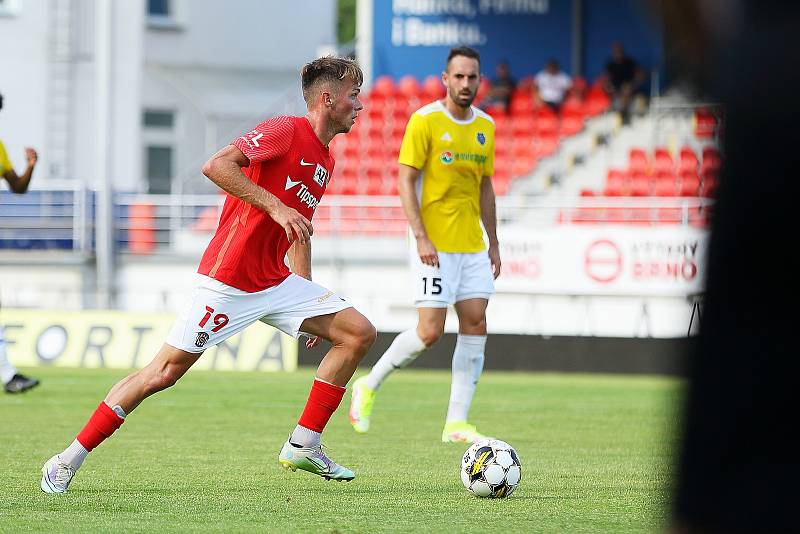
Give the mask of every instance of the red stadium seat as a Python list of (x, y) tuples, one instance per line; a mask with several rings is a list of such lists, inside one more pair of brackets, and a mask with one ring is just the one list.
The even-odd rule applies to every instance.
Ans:
[(688, 174), (683, 176), (681, 180), (680, 192), (681, 196), (690, 197), (699, 196), (700, 181), (695, 175)]
[(580, 132), (584, 126), (584, 120), (582, 114), (575, 112), (568, 112), (566, 113), (562, 113), (560, 128), (560, 135), (563, 137), (574, 135)]
[(399, 94), (412, 98), (418, 98), (422, 92), (422, 88), (419, 83), (416, 77), (410, 75), (406, 75), (401, 77), (397, 85), (397, 90)]
[(609, 108), (611, 103), (609, 98), (602, 87), (592, 86), (588, 92), (586, 100), (586, 108), (589, 115), (594, 116), (598, 115), (604, 112)]
[(721, 167), (722, 161), (720, 152), (715, 147), (704, 147), (702, 154), (703, 157), (701, 167), (701, 172), (712, 171), (717, 172)]
[(553, 154), (558, 150), (559, 144), (559, 139), (557, 135), (550, 136), (546, 136), (537, 138), (534, 144), (536, 156), (540, 158), (549, 156)]
[(632, 173), (648, 173), (650, 169), (649, 161), (646, 152), (640, 148), (631, 148), (629, 155), (629, 165), (628, 170)]
[(718, 120), (711, 112), (704, 108), (699, 108), (694, 114), (695, 129), (694, 133), (697, 138), (704, 139), (714, 138), (717, 132)]
[(513, 117), (511, 120), (511, 127), (514, 137), (524, 136), (527, 137), (532, 137), (534, 134), (536, 122), (532, 116), (527, 116), (525, 117)]
[(680, 156), (678, 168), (679, 172), (692, 171), (697, 171), (698, 167), (699, 161), (696, 154), (692, 148), (688, 147), (683, 147), (680, 151)]
[(541, 114), (537, 116), (535, 123), (535, 131), (537, 136), (544, 137), (548, 137), (557, 136), (559, 131), (559, 120), (557, 116), (553, 114)]
[(666, 148), (660, 147), (657, 147), (654, 152), (653, 166), (652, 168), (655, 173), (666, 172), (674, 172), (675, 167), (673, 159), (670, 153)]
[(385, 75), (383, 76), (379, 76), (374, 82), (370, 93), (370, 97), (374, 98), (378, 95), (387, 96), (391, 96), (395, 93), (395, 88), (394, 83), (391, 77)]
[(662, 173), (657, 175), (656, 179), (654, 192), (656, 196), (670, 197), (674, 196), (678, 196), (679, 190), (677, 186), (674, 174), (668, 173)]
[(437, 100), (444, 97), (446, 93), (446, 89), (440, 76), (431, 75), (426, 77), (423, 83), (422, 88), (426, 101), (430, 101)]
[(512, 95), (509, 107), (509, 113), (513, 116), (520, 116), (532, 114), (535, 108), (535, 104), (530, 93), (523, 93), (515, 91)]
[(651, 196), (652, 184), (650, 178), (645, 174), (640, 172), (631, 174), (631, 196)]

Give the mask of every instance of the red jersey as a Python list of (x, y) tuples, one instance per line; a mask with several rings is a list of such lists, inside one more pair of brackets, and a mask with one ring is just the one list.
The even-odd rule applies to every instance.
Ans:
[[(253, 182), (267, 190), (287, 206), (293, 208), (310, 220), (325, 191), (334, 166), (334, 161), (327, 148), (321, 142), (305, 117), (279, 116), (261, 123), (252, 131), (236, 139), (232, 144), (239, 148), (251, 163), (241, 169)], [(284, 229), (265, 212), (234, 196), (227, 194), (217, 230), (201, 260), (198, 272), (243, 291), (254, 292), (278, 285), (291, 273), (284, 259), (290, 245)]]

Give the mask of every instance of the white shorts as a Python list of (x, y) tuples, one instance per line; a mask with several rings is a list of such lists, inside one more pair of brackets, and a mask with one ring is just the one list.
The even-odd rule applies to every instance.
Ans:
[(215, 345), (238, 333), (256, 321), (264, 322), (296, 338), (303, 334), (300, 330), (303, 321), (308, 318), (334, 313), (353, 306), (336, 294), (317, 284), (293, 273), (279, 285), (254, 293), (246, 292), (232, 287), (212, 278), (198, 274), (198, 283), (178, 317), (166, 340), (169, 345), (188, 352), (201, 353), (207, 348)]
[(474, 298), (488, 299), (494, 292), (494, 279), (487, 251), (472, 253), (452, 253), (438, 252), (439, 268), (421, 263), (416, 247), (412, 241), (410, 256), (414, 293), (414, 301), (416, 308), (425, 307), (444, 308), (457, 302)]

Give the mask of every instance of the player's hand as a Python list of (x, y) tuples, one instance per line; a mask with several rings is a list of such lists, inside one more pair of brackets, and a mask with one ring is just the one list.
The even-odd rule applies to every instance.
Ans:
[(417, 248), (420, 259), (423, 264), (439, 268), (439, 260), (437, 250), (428, 237), (421, 237), (417, 239)]
[(501, 269), (501, 263), (498, 244), (494, 244), (489, 246), (488, 253), (493, 272), (494, 279), (497, 279), (499, 277)]
[(296, 210), (282, 204), (269, 214), (273, 219), (284, 228), (290, 244), (296, 235), (301, 245), (307, 244), (310, 240), (310, 236), (313, 235), (313, 227), (310, 221)]
[(305, 345), (307, 349), (311, 349), (316, 346), (320, 343), (321, 339), (319, 336), (312, 336), (314, 337), (310, 337), (306, 340)]
[(25, 153), (26, 159), (29, 167), (34, 167), (38, 160), (38, 155), (35, 149), (29, 147), (25, 147)]

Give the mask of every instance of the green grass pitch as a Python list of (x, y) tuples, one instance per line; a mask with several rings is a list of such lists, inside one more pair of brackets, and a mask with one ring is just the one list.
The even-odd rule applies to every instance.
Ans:
[(289, 374), (190, 372), (177, 386), (146, 401), (112, 438), (91, 453), (66, 495), (46, 495), (39, 490), (40, 469), (44, 461), (70, 443), (110, 386), (127, 372), (116, 370), (30, 369), (43, 385), (27, 394), (0, 396), (0, 466), (0, 532), (339, 532), (473, 532), (477, 531), (598, 533), (662, 532), (669, 517), (670, 488), (683, 382), (669, 378), (485, 372), (470, 414), (480, 430), (509, 442), (518, 451), (523, 470), (522, 484), (510, 498), (502, 500), (477, 499), (464, 490), (457, 471), (466, 446), (439, 442), (449, 393), (449, 371), (411, 370), (395, 373), (378, 394), (370, 434), (356, 436), (347, 421), (348, 394), (323, 435), (334, 459), (352, 468), (358, 476), (352, 483), (327, 481), (304, 472), (292, 473), (279, 468), (277, 454), (303, 407), (313, 375), (312, 368)]

